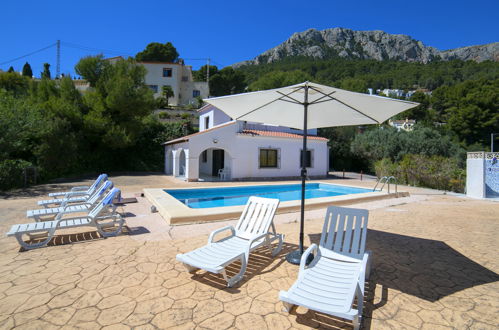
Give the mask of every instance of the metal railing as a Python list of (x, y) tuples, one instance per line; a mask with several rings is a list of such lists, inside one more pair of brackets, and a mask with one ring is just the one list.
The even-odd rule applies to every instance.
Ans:
[(379, 179), (378, 180), (373, 190), (374, 191), (376, 191), (377, 186), (381, 183), (382, 183), (381, 189), (378, 191), (383, 191), (385, 185), (388, 184), (388, 193), (390, 193), (390, 182), (393, 181), (395, 186), (395, 193), (398, 193), (398, 189), (397, 180), (394, 176), (384, 176)]

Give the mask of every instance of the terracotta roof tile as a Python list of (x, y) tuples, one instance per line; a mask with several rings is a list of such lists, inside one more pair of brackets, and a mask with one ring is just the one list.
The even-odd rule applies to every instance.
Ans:
[[(257, 136), (277, 137), (288, 138), (297, 138), (302, 139), (303, 135), (299, 134), (283, 132), (273, 131), (251, 130), (244, 130), (238, 134)], [(309, 140), (313, 140), (328, 141), (328, 139), (327, 138), (311, 135), (306, 136)]]
[(183, 142), (189, 141), (189, 138), (194, 136), (206, 133), (217, 129), (231, 125), (237, 123), (234, 121), (230, 122), (228, 122), (228, 123), (213, 127), (206, 130), (188, 135), (172, 140), (163, 143), (163, 145), (168, 145), (175, 144)]

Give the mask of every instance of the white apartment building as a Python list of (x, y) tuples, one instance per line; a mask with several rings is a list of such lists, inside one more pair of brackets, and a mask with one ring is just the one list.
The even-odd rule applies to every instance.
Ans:
[[(208, 97), (209, 90), (207, 82), (197, 82), (193, 80), (192, 69), (191, 65), (185, 65), (184, 61), (180, 59), (178, 63), (160, 62), (146, 61), (138, 63), (144, 66), (147, 71), (145, 78), (145, 83), (154, 93), (155, 98), (162, 97), (163, 86), (171, 86), (174, 95), (168, 99), (169, 105), (177, 106), (193, 104), (197, 104), (197, 97), (205, 98)], [(108, 59), (111, 63), (123, 58), (121, 56)]]

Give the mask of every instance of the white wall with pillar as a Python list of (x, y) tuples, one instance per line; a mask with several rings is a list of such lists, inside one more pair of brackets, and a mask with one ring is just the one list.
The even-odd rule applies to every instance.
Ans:
[(499, 153), (473, 152), (469, 152), (467, 155), (467, 166), (466, 189), (466, 195), (475, 198), (499, 198)]

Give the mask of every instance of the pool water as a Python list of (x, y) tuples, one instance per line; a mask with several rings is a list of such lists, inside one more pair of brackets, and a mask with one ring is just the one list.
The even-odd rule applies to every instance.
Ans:
[[(281, 202), (286, 201), (301, 200), (301, 184), (288, 184), (286, 185), (272, 185), (250, 186), (227, 187), (213, 188), (179, 189), (165, 189), (164, 191), (191, 208), (208, 208), (229, 206), (244, 205), (246, 204), (250, 196), (257, 196), (269, 198), (278, 198)], [(306, 185), (305, 199), (308, 199), (370, 192), (373, 190), (319, 183), (310, 183)]]

